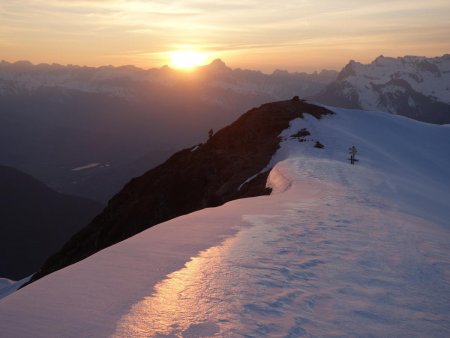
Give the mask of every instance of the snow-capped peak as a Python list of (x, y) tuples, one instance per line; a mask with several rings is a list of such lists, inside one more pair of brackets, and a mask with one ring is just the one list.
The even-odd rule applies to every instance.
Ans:
[[(34, 65), (27, 61), (21, 61), (13, 63), (2, 61), (0, 65), (0, 94), (6, 95), (23, 92), (27, 93), (43, 87), (54, 87), (85, 92), (107, 94), (127, 98), (131, 98), (144, 92), (144, 96), (149, 94), (148, 87), (155, 85), (173, 87), (180, 83), (187, 87), (185, 83), (190, 77), (166, 66), (159, 69), (141, 69), (134, 66), (123, 66), (117, 67), (109, 66), (93, 67), (68, 65), (48, 64)], [(335, 78), (337, 72), (331, 71), (319, 74), (293, 73), (286, 73), (283, 78), (272, 74), (264, 74), (258, 71), (235, 69), (230, 68), (220, 59), (216, 59), (209, 64), (198, 68), (195, 72), (197, 76), (192, 77), (193, 81), (203, 81), (204, 87), (230, 89), (238, 93), (267, 96), (267, 101), (283, 99), (296, 95), (308, 96), (316, 93)]]
[(441, 102), (450, 104), (450, 58), (448, 54), (441, 57), (430, 58), (418, 56), (409, 56), (396, 58), (380, 56), (369, 64), (362, 64), (354, 61), (349, 63), (343, 70), (339, 76), (339, 80), (345, 80), (358, 90), (362, 107), (373, 109), (379, 109), (377, 97), (370, 94), (373, 85), (384, 85), (393, 80), (401, 79), (407, 82), (413, 90)]
[(351, 60), (342, 70), (335, 81), (316, 97), (321, 102), (332, 105), (351, 108), (357, 108), (376, 111), (387, 111), (395, 114), (404, 115), (422, 121), (443, 124), (450, 122), (450, 55), (446, 54), (440, 57), (429, 58), (421, 56), (390, 57), (380, 56), (367, 65)]

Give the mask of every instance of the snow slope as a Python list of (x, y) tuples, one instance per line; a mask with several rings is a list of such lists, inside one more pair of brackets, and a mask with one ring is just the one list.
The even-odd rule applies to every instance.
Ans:
[[(282, 146), (273, 159), (268, 183), (274, 190), (273, 195), (233, 201), (220, 207), (202, 210), (161, 224), (69, 267), (37, 281), (0, 301), (0, 332), (9, 337), (87, 336), (140, 337), (157, 336), (161, 337), (310, 336), (441, 337), (450, 336), (450, 146), (450, 128), (443, 126), (431, 125), (388, 114), (334, 108), (337, 114), (318, 120), (309, 117), (292, 121), (290, 129), (284, 132)], [(347, 162), (347, 149), (352, 143), (357, 147), (359, 162), (353, 166)], [(311, 133), (303, 143), (289, 136), (306, 127)], [(326, 146), (323, 150), (312, 147), (316, 139)]]

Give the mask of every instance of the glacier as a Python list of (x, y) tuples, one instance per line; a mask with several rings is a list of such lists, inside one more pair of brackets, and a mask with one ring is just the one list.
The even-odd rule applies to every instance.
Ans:
[[(290, 128), (282, 132), (280, 147), (269, 165), (271, 169), (267, 184), (274, 190), (271, 195), (232, 201), (220, 207), (201, 210), (160, 224), (64, 269), (43, 278), (0, 300), (0, 332), (8, 337), (88, 336), (93, 337), (249, 337), (272, 336), (278, 337), (353, 336), (439, 337), (450, 336), (450, 153), (450, 127), (419, 122), (391, 114), (327, 107), (336, 113), (318, 120), (309, 116), (291, 121)], [(356, 145), (359, 162), (352, 166), (348, 161), (348, 147)], [(303, 128), (312, 132), (302, 142), (291, 136)], [(326, 146), (322, 149), (314, 148), (315, 140)]]

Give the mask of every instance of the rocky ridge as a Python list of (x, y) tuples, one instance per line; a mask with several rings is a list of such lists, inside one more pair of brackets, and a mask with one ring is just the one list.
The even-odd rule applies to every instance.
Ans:
[(291, 100), (266, 104), (248, 111), (232, 124), (220, 130), (205, 143), (178, 152), (165, 162), (139, 177), (133, 179), (116, 195), (110, 200), (106, 208), (86, 227), (70, 239), (59, 252), (49, 258), (37, 274), (33, 276), (31, 282), (55, 271), (77, 262), (107, 247), (132, 236), (152, 226), (178, 216), (204, 208), (218, 206), (226, 202), (239, 198), (270, 194), (271, 190), (266, 187), (266, 181), (269, 171), (267, 166), (279, 146), (281, 132), (289, 126), (290, 121), (309, 113), (319, 119), (322, 115), (333, 114), (328, 109), (295, 98)]

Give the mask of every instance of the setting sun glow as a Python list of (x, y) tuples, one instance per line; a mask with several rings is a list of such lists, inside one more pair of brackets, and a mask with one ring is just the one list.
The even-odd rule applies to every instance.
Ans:
[(207, 60), (206, 54), (200, 52), (194, 51), (176, 51), (169, 53), (170, 62), (170, 66), (177, 69), (183, 69), (188, 70), (205, 64)]

